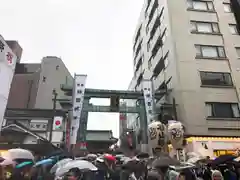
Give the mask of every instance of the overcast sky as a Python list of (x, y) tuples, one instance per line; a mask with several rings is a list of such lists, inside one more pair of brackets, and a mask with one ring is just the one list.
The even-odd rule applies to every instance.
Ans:
[[(77, 73), (82, 74), (86, 73), (88, 75), (87, 84), (88, 88), (126, 89), (133, 75), (132, 40), (144, 0), (0, 0), (0, 15), (1, 19), (0, 32), (6, 40), (18, 40), (24, 50), (22, 60), (24, 62), (39, 62), (43, 56), (56, 56), (61, 57), (72, 74)], [(118, 114), (97, 114), (91, 113), (89, 119), (88, 129), (113, 129), (114, 135), (118, 135)], [(97, 104), (101, 103), (106, 104), (106, 101), (93, 101)]]

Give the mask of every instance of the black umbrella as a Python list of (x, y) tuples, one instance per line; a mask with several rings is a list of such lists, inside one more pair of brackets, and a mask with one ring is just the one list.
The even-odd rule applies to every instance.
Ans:
[(147, 176), (147, 180), (157, 180), (161, 179), (161, 177), (159, 173), (156, 171), (152, 170), (148, 172)]
[(162, 155), (160, 156), (152, 162), (152, 166), (156, 168), (158, 168), (172, 166), (180, 165), (180, 162), (177, 160), (172, 158), (168, 155)]
[(56, 151), (50, 154), (48, 154), (46, 158), (54, 157), (58, 157), (59, 160), (66, 158), (70, 158), (73, 159), (74, 157), (72, 154), (66, 151), (61, 150), (57, 150), (59, 151)]
[(4, 161), (5, 159), (2, 157), (0, 157), (0, 163)]
[(235, 159), (236, 157), (237, 159), (237, 156), (231, 155), (222, 155), (216, 158), (216, 159), (211, 162), (211, 164), (216, 165), (223, 164), (223, 163), (231, 161)]
[(135, 156), (140, 159), (145, 158), (149, 158), (149, 154), (148, 153), (144, 153), (142, 152), (137, 155)]
[(125, 169), (131, 170), (135, 169), (138, 163), (138, 160), (136, 159), (128, 159), (123, 163), (122, 168)]

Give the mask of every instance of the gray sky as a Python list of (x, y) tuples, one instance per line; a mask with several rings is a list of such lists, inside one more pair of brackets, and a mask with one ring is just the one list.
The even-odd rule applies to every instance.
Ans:
[[(144, 0), (0, 0), (1, 33), (5, 39), (18, 40), (24, 51), (22, 61), (27, 62), (39, 62), (43, 56), (51, 55), (61, 57), (73, 75), (74, 72), (81, 74), (85, 73), (88, 75), (87, 84), (87, 88), (93, 88), (126, 89), (133, 75), (133, 70), (132, 65), (133, 61), (132, 56), (132, 41), (136, 26)], [(95, 114), (90, 114), (88, 128), (91, 129), (113, 129), (114, 135), (118, 135), (118, 115), (114, 114)], [(103, 100), (101, 101), (93, 101), (97, 104), (106, 104), (107, 102)]]

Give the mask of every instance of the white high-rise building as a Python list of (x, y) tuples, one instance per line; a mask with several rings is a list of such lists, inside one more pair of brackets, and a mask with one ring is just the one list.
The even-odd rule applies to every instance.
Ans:
[[(156, 90), (167, 88), (172, 90), (165, 99), (167, 103), (171, 103), (172, 97), (176, 99), (178, 120), (182, 122), (186, 128), (186, 134), (190, 135), (227, 136), (240, 136), (240, 122), (239, 104), (240, 92), (240, 37), (239, 32), (240, 22), (239, 13), (232, 4), (237, 3), (237, 0), (199, 0), (145, 0), (144, 4), (134, 38), (133, 48), (134, 60), (134, 76), (130, 84), (129, 89), (142, 90), (142, 79), (152, 79)], [(132, 118), (136, 116), (128, 116), (128, 121), (134, 124)]]

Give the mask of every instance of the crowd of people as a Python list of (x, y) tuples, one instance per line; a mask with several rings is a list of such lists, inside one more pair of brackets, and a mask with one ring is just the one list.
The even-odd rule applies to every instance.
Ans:
[(1, 166), (0, 180), (95, 180), (158, 180), (240, 180), (240, 164), (237, 155), (223, 155), (211, 160), (209, 157), (201, 157), (194, 153), (188, 154), (186, 162), (180, 162), (174, 158), (170, 157), (168, 154), (162, 153), (155, 157), (151, 157), (146, 153), (139, 153), (132, 157), (128, 157), (123, 154), (89, 154), (83, 157), (74, 157), (69, 154), (62, 151), (58, 152), (49, 156), (47, 156), (36, 162), (31, 152), (23, 149), (11, 149), (0, 158), (0, 168)]

